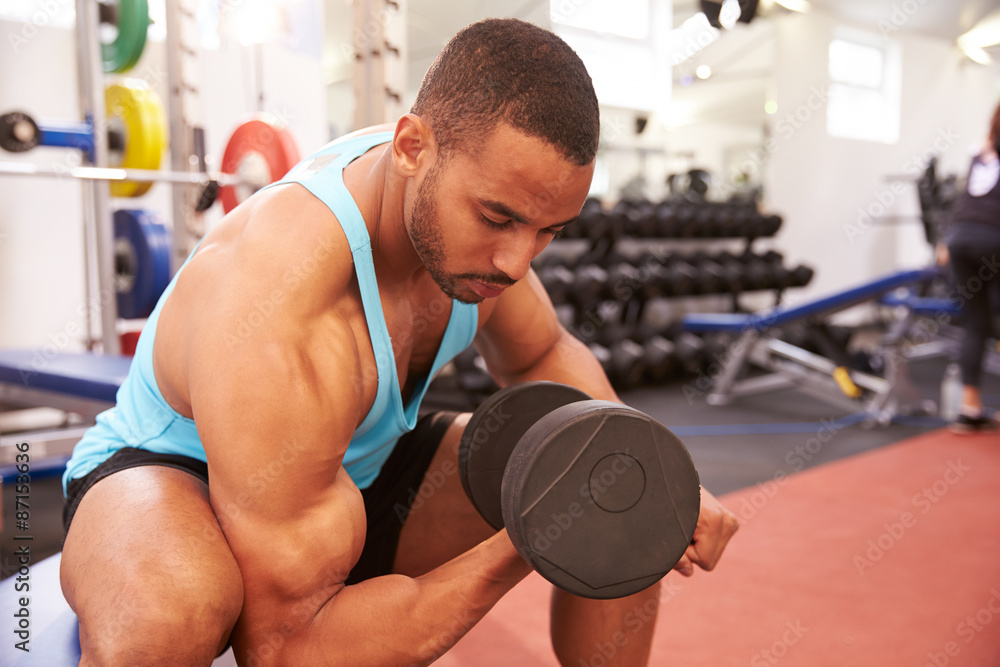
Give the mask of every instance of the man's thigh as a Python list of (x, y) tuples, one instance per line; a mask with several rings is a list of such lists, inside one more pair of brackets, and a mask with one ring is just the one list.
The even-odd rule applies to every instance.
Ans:
[(394, 563), (394, 572), (411, 576), (419, 576), (463, 553), (497, 532), (481, 517), (468, 498), (462, 486), (458, 470), (458, 447), (462, 434), (472, 414), (462, 413), (453, 421), (438, 444), (433, 458), (419, 487), (411, 490), (413, 501), (402, 529)]
[(80, 619), (81, 647), (85, 656), (112, 658), (125, 654), (150, 657), (149, 664), (157, 664), (167, 651), (176, 660), (209, 661), (223, 649), (242, 606), (243, 588), (239, 570), (210, 504), (207, 485), (195, 476), (175, 468), (149, 465), (121, 470), (98, 481), (83, 495), (66, 537), (61, 563), (61, 582), (65, 597)]

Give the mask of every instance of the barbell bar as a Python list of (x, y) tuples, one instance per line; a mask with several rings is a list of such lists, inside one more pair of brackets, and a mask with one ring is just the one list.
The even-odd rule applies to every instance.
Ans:
[(155, 170), (91, 167), (87, 166), (69, 167), (49, 167), (31, 163), (11, 162), (0, 162), (0, 174), (20, 176), (29, 176), (67, 178), (116, 182), (165, 182), (195, 185), (204, 187), (214, 182), (221, 186), (256, 185), (233, 174), (203, 172), (188, 173)]

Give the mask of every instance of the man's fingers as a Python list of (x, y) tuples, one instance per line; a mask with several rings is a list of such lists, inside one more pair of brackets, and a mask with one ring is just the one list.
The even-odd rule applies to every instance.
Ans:
[(689, 558), (688, 554), (692, 549), (694, 547), (689, 547), (687, 552), (682, 557), (674, 567), (673, 569), (679, 572), (682, 576), (689, 577), (693, 575), (694, 571), (691, 559)]

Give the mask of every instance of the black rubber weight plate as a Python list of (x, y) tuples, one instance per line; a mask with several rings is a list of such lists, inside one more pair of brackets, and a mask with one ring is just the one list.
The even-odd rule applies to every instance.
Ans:
[(493, 394), (477, 408), (463, 434), (459, 449), (459, 468), (462, 484), (472, 503), (488, 523), (498, 530), (504, 527), (501, 508), (501, 486), (506, 465), (511, 453), (523, 434), (536, 422), (554, 409), (577, 401), (590, 400), (590, 396), (576, 388), (554, 382), (534, 382), (511, 385)]
[(554, 584), (579, 596), (601, 599), (622, 597), (641, 591), (660, 579), (673, 568), (691, 542), (701, 506), (698, 474), (685, 447), (668, 429), (638, 410), (615, 403), (594, 400), (574, 403), (554, 410), (527, 431), (512, 454), (503, 479), (502, 500), (504, 523), (517, 550), (541, 575)]

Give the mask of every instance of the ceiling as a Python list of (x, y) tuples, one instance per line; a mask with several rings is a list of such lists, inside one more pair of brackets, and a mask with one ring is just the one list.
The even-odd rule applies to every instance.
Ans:
[[(712, 115), (717, 111), (733, 122), (759, 123), (763, 92), (774, 66), (773, 49), (769, 48), (773, 31), (769, 16), (788, 11), (769, 0), (760, 0), (757, 18), (750, 24), (729, 32), (698, 54), (696, 59), (674, 69), (673, 105), (690, 107), (691, 113), (703, 119), (723, 120)], [(859, 27), (865, 26), (890, 36), (914, 33), (951, 41), (965, 33), (986, 16), (1000, 17), (1000, 0), (810, 0), (812, 11), (822, 12)], [(408, 86), (414, 91), (430, 63), (451, 36), (470, 23), (489, 16), (511, 16), (542, 23), (548, 20), (549, 0), (466, 0), (462, 2), (445, 2), (441, 0), (407, 0)], [(351, 17), (350, 0), (327, 0), (327, 43), (343, 46), (327, 49), (325, 69), (328, 83), (349, 79), (351, 62), (343, 45), (350, 43)], [(675, 0), (673, 7), (673, 24), (678, 25), (701, 9), (698, 0)], [(695, 64), (709, 64), (714, 72), (711, 80), (687, 87), (680, 84), (680, 76), (692, 74)], [(1000, 61), (1000, 45), (986, 49), (996, 61)], [(575, 6), (585, 2), (610, 2), (614, 0), (562, 0)], [(716, 103), (715, 98), (725, 98), (726, 104)]]

